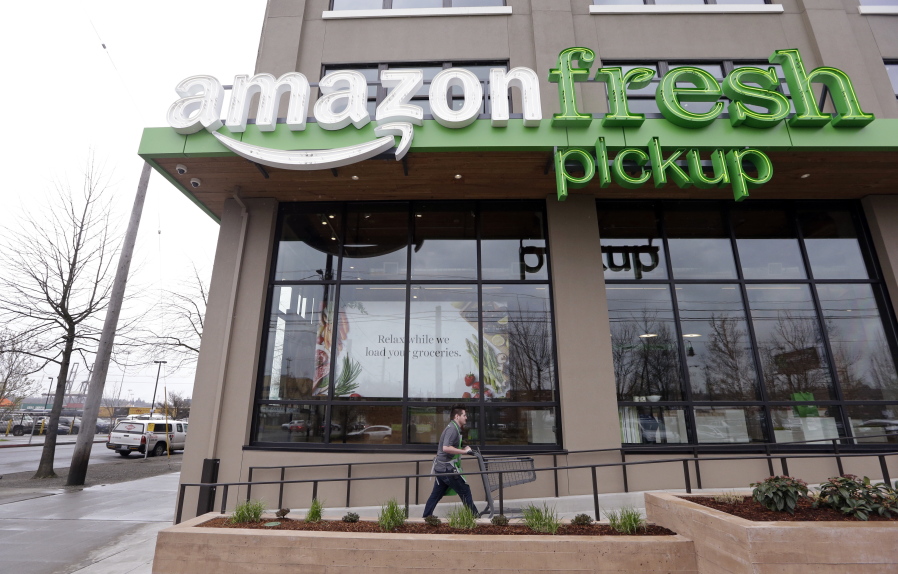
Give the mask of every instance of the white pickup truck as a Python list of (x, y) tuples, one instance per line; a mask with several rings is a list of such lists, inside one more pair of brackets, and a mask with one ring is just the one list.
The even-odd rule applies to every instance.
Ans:
[(162, 456), (168, 451), (183, 450), (185, 445), (188, 424), (183, 421), (168, 420), (167, 424), (164, 420), (140, 420), (126, 419), (118, 422), (110, 433), (106, 445), (108, 449), (118, 452), (120, 456), (127, 457), (133, 452), (145, 453), (149, 451), (149, 456)]

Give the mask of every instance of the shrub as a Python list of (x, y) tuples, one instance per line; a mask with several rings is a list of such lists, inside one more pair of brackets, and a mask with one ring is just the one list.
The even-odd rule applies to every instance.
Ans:
[(229, 521), (229, 522), (239, 524), (260, 522), (261, 516), (265, 509), (265, 504), (260, 500), (248, 500), (237, 505)]
[(537, 532), (555, 534), (560, 526), (561, 522), (556, 513), (554, 507), (550, 509), (545, 502), (541, 508), (532, 504), (527, 507), (523, 510), (523, 519), (526, 526)]
[(509, 519), (504, 515), (500, 514), (498, 515), (494, 515), (491, 519), (491, 524), (498, 526), (507, 526), (509, 523)]
[(437, 516), (433, 515), (428, 516), (424, 518), (424, 523), (430, 526), (437, 526), (441, 525), (441, 521), (440, 520)]
[(381, 508), (378, 518), (378, 524), (383, 531), (391, 531), (403, 525), (407, 517), (405, 509), (399, 505), (395, 498), (390, 498)]
[(308, 511), (305, 518), (305, 521), (311, 523), (320, 522), (322, 519), (323, 505), (323, 501), (317, 498), (314, 498)]
[(606, 513), (610, 525), (615, 531), (626, 534), (635, 534), (638, 529), (645, 527), (645, 520), (638, 509), (633, 507), (623, 507), (618, 510)]
[(743, 496), (733, 491), (728, 491), (713, 496), (713, 500), (716, 502), (726, 504), (733, 505), (742, 503), (744, 498)]
[(448, 523), (451, 528), (471, 530), (476, 527), (476, 515), (471, 509), (464, 505), (458, 505), (451, 509), (447, 516)]
[(353, 512), (349, 512), (342, 517), (342, 521), (348, 523), (357, 523), (359, 520), (359, 515)]
[(821, 484), (819, 494), (814, 504), (815, 507), (822, 506), (838, 510), (859, 520), (868, 520), (869, 515), (874, 513), (887, 517), (891, 514), (898, 514), (898, 492), (882, 483), (873, 486), (868, 476), (861, 479), (854, 475), (844, 475), (840, 477), (834, 477)]
[(759, 483), (752, 483), (753, 491), (753, 499), (769, 510), (793, 514), (799, 500), (808, 497), (807, 483), (799, 479), (787, 476), (772, 476)]
[(587, 514), (582, 513), (576, 515), (571, 521), (572, 525), (584, 526), (588, 526), (594, 522), (593, 518)]

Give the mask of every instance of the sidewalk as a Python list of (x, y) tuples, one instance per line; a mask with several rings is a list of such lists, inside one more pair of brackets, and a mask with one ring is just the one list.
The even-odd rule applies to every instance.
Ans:
[(14, 501), (0, 505), (0, 561), (4, 572), (22, 574), (151, 574), (157, 532), (172, 524), (178, 483), (180, 472), (162, 475), (123, 483), (96, 486), (77, 491), (22, 489)]
[[(22, 447), (33, 446), (43, 446), (45, 439), (45, 435), (33, 435), (35, 436), (25, 435), (20, 437), (16, 437), (11, 434), (7, 436), (0, 434), (0, 448)], [(57, 437), (57, 445), (73, 444), (77, 441), (78, 435), (61, 435)], [(108, 434), (96, 434), (93, 443), (106, 443)]]

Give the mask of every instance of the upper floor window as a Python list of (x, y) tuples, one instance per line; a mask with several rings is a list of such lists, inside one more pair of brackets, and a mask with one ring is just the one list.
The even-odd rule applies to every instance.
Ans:
[[(722, 5), (729, 5), (736, 4), (743, 5), (747, 4), (758, 5), (768, 4), (767, 0), (593, 0), (593, 5), (692, 5), (702, 5), (706, 4), (711, 5), (715, 4)], [(884, 2), (888, 0), (878, 0)]]
[[(649, 85), (640, 89), (627, 88), (627, 98), (629, 110), (634, 113), (641, 113), (649, 117), (662, 117), (655, 99), (657, 89), (663, 76), (675, 69), (688, 66), (699, 68), (710, 73), (720, 83), (730, 73), (737, 68), (750, 67), (757, 67), (765, 70), (771, 67), (776, 69), (780, 84), (778, 91), (788, 96), (789, 92), (781, 66), (762, 61), (734, 61), (728, 60), (713, 62), (674, 62), (670, 61), (648, 62), (603, 62), (603, 67), (619, 67), (625, 72), (637, 67), (648, 68), (655, 71), (655, 76)], [(690, 112), (699, 113), (706, 113), (714, 106), (715, 102), (688, 102), (684, 101), (680, 104)], [(760, 112), (766, 112), (764, 108), (752, 105), (745, 105), (750, 109)], [(679, 82), (677, 86), (688, 87), (689, 83)], [(728, 98), (722, 97), (721, 101), (728, 102)]]
[(505, 0), (332, 0), (331, 9), (336, 11), (343, 10), (363, 10), (441, 8), (490, 7), (501, 7), (506, 5)]
[(891, 82), (896, 97), (898, 97), (898, 62), (887, 62), (885, 66)]
[[(483, 101), (481, 107), (481, 115), (490, 114), (490, 100), (489, 79), (490, 69), (497, 68), (508, 70), (508, 62), (431, 62), (427, 63), (354, 64), (324, 65), (322, 77), (331, 72), (342, 70), (352, 70), (360, 72), (365, 77), (368, 87), (367, 109), (373, 119), (377, 107), (387, 94), (387, 88), (380, 83), (380, 71), (390, 69), (414, 69), (423, 71), (424, 81), (420, 90), (413, 97), (411, 103), (424, 109), (425, 118), (432, 118), (429, 97), (430, 86), (433, 79), (442, 70), (457, 67), (462, 67), (474, 73), (480, 81), (483, 91)], [(446, 93), (452, 110), (460, 110), (464, 106), (465, 96), (462, 87), (454, 86)], [(333, 111), (340, 112), (340, 108)]]
[(871, 6), (898, 6), (898, 0), (860, 0), (860, 5)]

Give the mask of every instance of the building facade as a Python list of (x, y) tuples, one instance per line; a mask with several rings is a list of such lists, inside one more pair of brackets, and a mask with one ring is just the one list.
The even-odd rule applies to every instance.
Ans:
[[(196, 76), (183, 82), (167, 128), (147, 129), (139, 153), (221, 225), (181, 481), (198, 482), (204, 460), (220, 460), (218, 481), (246, 480), (249, 467), (417, 459), (432, 451), (452, 404), (463, 401), (472, 413), (466, 439), (486, 452), (565, 452), (625, 447), (631, 460), (701, 447), (712, 453), (746, 452), (770, 443), (792, 453), (838, 448), (859, 453), (894, 448), (898, 421), (896, 306), (898, 287), (898, 3), (822, 0), (764, 3), (555, 0), (270, 0), (266, 11), (255, 74), (229, 80)], [(704, 485), (739, 486), (768, 475), (763, 461), (703, 466)], [(629, 488), (681, 488), (683, 475), (650, 468), (630, 472)], [(792, 463), (793, 473), (811, 481), (832, 475), (831, 462), (809, 459)], [(589, 474), (571, 471), (560, 478), (561, 493), (590, 492)], [(353, 486), (353, 504), (380, 504), (385, 486)], [(619, 469), (602, 474), (603, 490), (622, 489)], [(853, 468), (878, 472), (877, 460), (852, 459)], [(574, 465), (588, 456), (569, 454), (555, 460)], [(588, 460), (620, 460), (616, 450)], [(531, 485), (535, 495), (552, 479)]]

